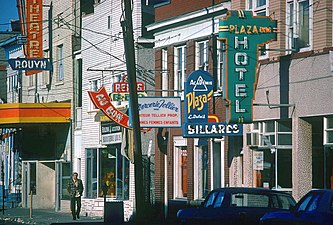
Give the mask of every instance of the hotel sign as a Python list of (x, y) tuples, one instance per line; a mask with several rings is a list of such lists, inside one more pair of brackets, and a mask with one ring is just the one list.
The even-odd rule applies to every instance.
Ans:
[(206, 71), (202, 70), (198, 70), (192, 72), (185, 83), (184, 115), (184, 123), (182, 129), (182, 137), (200, 137), (207, 138), (211, 137), (234, 136), (238, 136), (242, 135), (242, 125), (237, 124), (219, 123), (212, 123), (208, 122), (208, 102), (211, 98), (213, 93), (213, 80), (211, 75)]
[(252, 11), (243, 11), (229, 11), (227, 17), (219, 21), (219, 39), (226, 41), (226, 52), (227, 56), (226, 71), (225, 97), (229, 104), (229, 122), (236, 123), (251, 123), (253, 118), (253, 103), (258, 77), (257, 72), (259, 47), (272, 41), (277, 39), (277, 21), (265, 16), (254, 16)]

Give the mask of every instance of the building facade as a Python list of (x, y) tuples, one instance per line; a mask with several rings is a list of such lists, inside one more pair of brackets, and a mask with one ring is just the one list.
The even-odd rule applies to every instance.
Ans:
[[(69, 210), (69, 195), (66, 190), (67, 182), (71, 174), (71, 165), (74, 143), (72, 135), (73, 110), (73, 75), (72, 42), (74, 32), (68, 25), (63, 23), (63, 17), (70, 21), (74, 21), (74, 17), (72, 1), (60, 2), (43, 1), (39, 3), (35, 2), (31, 3), (40, 5), (27, 6), (27, 1), (18, 1), (18, 7), (21, 25), (21, 35), (26, 37), (28, 30), (35, 32), (33, 44), (26, 39), (15, 40), (11, 43), (2, 43), (8, 51), (6, 60), (10, 59), (23, 58), (27, 55), (29, 45), (35, 47), (32, 51), (41, 51), (42, 57), (52, 59), (53, 71), (41, 71), (29, 76), (27, 70), (14, 70), (7, 63), (7, 103), (0, 106), (1, 113), (1, 127), (11, 131), (10, 136), (12, 142), (8, 150), (17, 154), (22, 164), (20, 173), (13, 178), (22, 191), (22, 207), (29, 207), (31, 201), (33, 207), (59, 210), (63, 207)], [(34, 21), (27, 23), (27, 11), (33, 14)], [(12, 192), (13, 188), (9, 184), (7, 192)], [(9, 168), (14, 168), (14, 163), (10, 162)], [(9, 170), (6, 176), (11, 175)], [(39, 50), (39, 45), (44, 47)]]
[[(83, 211), (90, 215), (103, 215), (104, 209), (104, 194), (108, 202), (123, 200), (124, 206), (124, 216), (126, 221), (133, 217), (135, 209), (135, 197), (134, 160), (133, 155), (124, 153), (133, 151), (133, 137), (128, 137), (129, 129), (109, 119), (100, 109), (96, 108), (87, 92), (97, 92), (101, 87), (105, 88), (111, 99), (112, 105), (123, 113), (128, 113), (129, 107), (128, 100), (129, 96), (127, 84), (127, 74), (123, 31), (121, 25), (122, 16), (124, 7), (122, 1), (95, 1), (92, 12), (82, 15), (82, 48), (78, 56), (82, 61), (82, 147), (78, 154), (79, 170), (85, 186), (83, 205)], [(152, 96), (155, 92), (148, 92), (154, 88), (153, 70), (154, 66), (154, 56), (152, 47), (152, 42), (144, 26), (154, 20), (152, 6), (140, 0), (133, 2), (132, 18), (135, 43), (135, 53), (137, 73), (137, 81), (144, 85), (144, 92), (140, 94)], [(154, 130), (141, 134), (142, 144), (142, 152), (146, 158), (149, 151), (153, 153), (154, 143)], [(145, 196), (150, 196), (150, 188), (154, 185), (146, 184)], [(149, 172), (145, 177), (150, 176), (150, 164), (147, 168)], [(107, 189), (103, 194), (103, 188)]]
[[(258, 78), (253, 109), (253, 124), (244, 124), (244, 133), (242, 138), (225, 137), (220, 140), (214, 139), (208, 141), (208, 147), (203, 147), (197, 139), (183, 138), (181, 129), (170, 129), (168, 135), (167, 156), (157, 150), (155, 168), (156, 201), (164, 215), (174, 216), (176, 211), (171, 207), (173, 203), (183, 201), (183, 207), (189, 204), (196, 204), (196, 200), (201, 201), (210, 190), (216, 187), (233, 186), (259, 187), (272, 188), (289, 192), (298, 200), (311, 188), (332, 188), (331, 118), (332, 110), (329, 104), (332, 92), (329, 86), (332, 76), (332, 1), (317, 2), (309, 0), (281, 1), (240, 1), (213, 1), (214, 5), (201, 1), (187, 6), (183, 1), (171, 1), (156, 8), (156, 22), (147, 29), (154, 32), (156, 68), (161, 69), (162, 73), (156, 73), (156, 87), (166, 91), (162, 95), (182, 95), (184, 81), (191, 72), (199, 68), (207, 70), (214, 76), (212, 52), (214, 46), (209, 36), (218, 34), (218, 20), (226, 15), (223, 9), (240, 10), (251, 10), (255, 16), (268, 16), (277, 21), (278, 26), (277, 41), (272, 42), (259, 49)], [(218, 40), (216, 45), (217, 73), (216, 77), (217, 85), (215, 102), (212, 108), (222, 121), (227, 119), (228, 108), (218, 90), (225, 85), (226, 72), (223, 68), (226, 49), (231, 48)]]
[[(254, 104), (254, 113), (253, 124), (245, 125), (244, 142), (241, 155), (234, 157), (231, 167), (231, 173), (237, 174), (231, 185), (239, 185), (272, 188), (292, 193), (295, 199), (299, 199), (308, 191), (314, 188), (332, 188), (332, 174), (331, 125), (332, 108), (329, 103), (332, 96), (332, 91), (329, 85), (332, 81), (332, 23), (328, 21), (332, 18), (332, 1), (326, 1), (318, 2), (306, 0), (304, 1), (234, 1), (235, 9), (246, 9), (253, 10), (255, 14), (270, 16), (278, 21), (278, 40), (268, 45), (266, 53), (262, 54), (259, 66), (259, 76)], [(259, 164), (255, 157), (262, 159)]]
[[(205, 1), (198, 1), (194, 4), (188, 4), (183, 1), (172, 1), (156, 7), (156, 22), (147, 28), (155, 33), (155, 45), (156, 89), (162, 90), (158, 95), (165, 96), (180, 96), (184, 102), (184, 83), (191, 72), (201, 69), (209, 72), (214, 78), (216, 86), (213, 98), (209, 102), (209, 114), (215, 114), (223, 122), (226, 115), (225, 102), (222, 97), (224, 66), (224, 43), (216, 39), (218, 32), (218, 24), (219, 18), (223, 17), (231, 6), (229, 1), (217, 1), (213, 3)], [(178, 208), (199, 204), (212, 188), (228, 186), (231, 179), (228, 172), (229, 162), (228, 156), (230, 149), (241, 148), (241, 138), (233, 137), (208, 138), (204, 139), (182, 137), (182, 128), (168, 128), (163, 130), (161, 135), (167, 140), (165, 154), (156, 147), (155, 168), (155, 181), (156, 209), (160, 215), (171, 218), (175, 217)]]

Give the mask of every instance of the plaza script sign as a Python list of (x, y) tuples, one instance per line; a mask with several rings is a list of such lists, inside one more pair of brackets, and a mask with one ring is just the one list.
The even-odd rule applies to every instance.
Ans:
[(226, 71), (225, 97), (229, 104), (229, 122), (236, 123), (251, 123), (253, 118), (253, 103), (258, 77), (257, 73), (259, 46), (261, 46), (277, 39), (277, 21), (265, 16), (254, 16), (252, 11), (243, 11), (229, 11), (225, 19), (221, 19), (219, 22), (219, 40), (226, 40), (226, 54), (227, 56)]
[(213, 80), (211, 75), (206, 71), (202, 70), (198, 70), (192, 72), (185, 83), (184, 115), (184, 123), (182, 128), (183, 132), (182, 133), (183, 137), (200, 137), (204, 138), (215, 137), (229, 136), (242, 135), (242, 125), (236, 124), (218, 123), (220, 122), (209, 123), (208, 120), (209, 115), (208, 112), (208, 102), (211, 98), (213, 93)]

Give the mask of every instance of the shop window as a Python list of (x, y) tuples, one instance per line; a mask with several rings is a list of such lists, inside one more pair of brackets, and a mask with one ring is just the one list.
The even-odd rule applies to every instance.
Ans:
[(61, 176), (62, 182), (61, 180), (62, 188), (61, 195), (61, 199), (65, 200), (69, 200), (70, 198), (70, 197), (69, 193), (67, 189), (68, 183), (71, 178), (70, 163), (61, 163)]
[(201, 146), (195, 148), (195, 154), (194, 177), (195, 175), (194, 180), (196, 187), (195, 189), (197, 193), (196, 194), (196, 198), (200, 199), (205, 198), (208, 194), (209, 193), (208, 186), (208, 146)]
[(181, 96), (182, 98), (184, 97), (183, 94), (185, 79), (186, 71), (186, 46), (181, 46), (176, 48), (175, 49), (175, 58), (174, 60), (175, 64), (174, 84), (174, 88), (175, 92), (174, 95), (177, 96)]
[(187, 177), (188, 179), (187, 172), (187, 162), (188, 157), (187, 156), (187, 152), (186, 139), (179, 137), (175, 137), (174, 156), (174, 197), (177, 198), (186, 198), (187, 196)]
[(86, 152), (86, 187), (85, 185), (86, 193), (86, 197), (89, 198), (96, 198), (97, 196), (97, 149), (87, 149)]
[(292, 158), (291, 160), (292, 154), (291, 149), (265, 149), (261, 151), (255, 151), (258, 152), (262, 152), (262, 154), (259, 154), (260, 158), (258, 161), (258, 155), (257, 158), (254, 162), (254, 166), (255, 170), (254, 172), (255, 186), (260, 187), (272, 188), (277, 189), (288, 189), (292, 188), (292, 179), (291, 175), (292, 163)]
[(291, 168), (291, 161), (292, 153), (291, 149), (292, 141), (292, 129), (291, 120), (287, 120), (283, 121), (271, 121), (259, 122), (251, 126), (251, 131), (247, 136), (251, 141), (247, 140), (248, 144), (252, 144), (254, 137), (250, 136), (254, 133), (259, 132), (259, 148), (263, 148), (260, 160), (254, 160), (254, 164), (261, 162), (261, 165), (254, 165), (255, 170), (254, 175), (255, 185), (261, 187), (266, 187), (280, 189), (289, 189), (292, 187)]
[(36, 179), (36, 163), (34, 162), (30, 162), (29, 165), (30, 173), (29, 182), (30, 180), (29, 193), (27, 194), (31, 194), (36, 195), (36, 184), (37, 186)]
[[(212, 168), (213, 172), (212, 180), (213, 178), (213, 189), (221, 187), (223, 187), (224, 184), (222, 184), (222, 178), (221, 178), (223, 171), (222, 172), (223, 161), (221, 160), (224, 160), (223, 156), (223, 152), (221, 149), (221, 142), (214, 141), (213, 144), (213, 148), (212, 152), (213, 156), (212, 158), (213, 162)], [(222, 143), (224, 143), (223, 141)]]
[(98, 196), (101, 197), (103, 196), (103, 189), (105, 186), (107, 190), (106, 197), (114, 198), (119, 199), (128, 199), (129, 195), (129, 163), (127, 159), (121, 155), (121, 148), (120, 144), (113, 144), (103, 149), (99, 149), (99, 183)]
[(325, 117), (324, 120), (324, 145), (333, 145), (333, 118)]

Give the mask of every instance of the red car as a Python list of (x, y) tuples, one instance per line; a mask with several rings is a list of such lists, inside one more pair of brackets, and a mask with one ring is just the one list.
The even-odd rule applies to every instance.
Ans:
[(283, 210), (287, 211), (296, 204), (296, 203), (292, 196), (288, 194), (274, 190), (259, 188), (248, 188), (236, 187), (234, 188), (231, 187), (227, 188), (221, 188), (211, 191), (203, 203), (200, 208), (192, 208), (179, 210), (177, 214), (177, 221), (179, 225), (205, 225), (203, 224), (212, 225), (258, 225), (260, 219), (265, 213), (279, 210)]
[(261, 225), (333, 225), (333, 190), (324, 189), (326, 190), (313, 190), (306, 194), (297, 204), (297, 205), (287, 212), (285, 211), (271, 212), (266, 214), (262, 217), (260, 221)]

